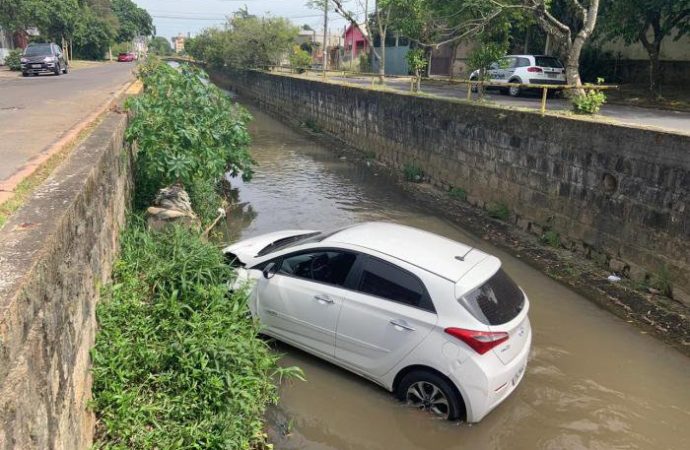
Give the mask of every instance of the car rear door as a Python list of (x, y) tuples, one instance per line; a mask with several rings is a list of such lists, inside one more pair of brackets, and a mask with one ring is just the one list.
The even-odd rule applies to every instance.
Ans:
[(436, 325), (437, 316), (423, 282), (412, 272), (389, 262), (370, 256), (361, 256), (355, 269), (356, 275), (354, 289), (344, 298), (337, 327), (335, 356), (344, 365), (354, 370), (373, 377), (380, 377), (388, 372), (425, 339)]
[(336, 326), (343, 300), (348, 291), (343, 287), (357, 258), (356, 253), (329, 249), (319, 249), (287, 255), (274, 263), (280, 266), (271, 278), (260, 277), (256, 287), (256, 312), (263, 326), (269, 334), (310, 351), (328, 357), (334, 356)]

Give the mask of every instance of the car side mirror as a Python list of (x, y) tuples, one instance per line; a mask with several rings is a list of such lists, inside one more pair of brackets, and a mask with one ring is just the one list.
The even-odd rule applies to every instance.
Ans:
[(271, 262), (265, 266), (262, 272), (265, 279), (270, 279), (276, 274), (278, 270), (278, 266), (275, 263)]

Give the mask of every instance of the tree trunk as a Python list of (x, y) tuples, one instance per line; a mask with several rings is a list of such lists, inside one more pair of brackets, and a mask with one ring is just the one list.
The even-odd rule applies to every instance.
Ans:
[(450, 81), (451, 80), (453, 80), (455, 74), (454, 72), (456, 56), (458, 47), (459, 47), (460, 43), (458, 40), (451, 45), (451, 50), (449, 68), (448, 73)]
[(379, 78), (382, 85), (384, 83), (385, 71), (385, 64), (386, 52), (385, 39), (382, 35), (381, 40), (381, 47), (378, 74), (379, 72)]
[[(591, 0), (589, 8), (583, 11), (583, 26), (576, 35), (569, 47), (567, 52), (566, 75), (567, 83), (571, 85), (582, 86), (579, 70), (580, 56), (584, 45), (591, 35), (595, 27), (598, 15), (599, 4), (599, 0)], [(584, 89), (577, 89), (574, 91), (575, 95), (580, 95), (584, 94)]]
[(660, 81), (660, 43), (655, 43), (655, 49), (649, 53), (650, 63), (650, 93), (655, 96), (659, 95)]
[[(639, 36), (639, 40), (649, 55), (650, 65), (650, 81), (649, 88), (652, 95), (659, 95), (660, 69), (660, 49), (663, 36), (658, 16), (653, 16), (648, 22), (640, 33)], [(654, 40), (650, 42), (647, 35), (647, 30), (651, 27), (654, 34)]]

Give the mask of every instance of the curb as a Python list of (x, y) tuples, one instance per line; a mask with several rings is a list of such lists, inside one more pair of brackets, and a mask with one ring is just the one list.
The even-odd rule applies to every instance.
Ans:
[(8, 178), (0, 182), (0, 205), (11, 199), (15, 194), (14, 192), (19, 183), (36, 172), (46, 161), (69, 145), (73, 143), (83, 131), (92, 125), (119, 100), (125, 94), (137, 94), (141, 86), (139, 81), (136, 79), (126, 83), (107, 100), (103, 105), (80, 122), (68, 130), (58, 141), (44, 149), (42, 152), (30, 160), (23, 166)]

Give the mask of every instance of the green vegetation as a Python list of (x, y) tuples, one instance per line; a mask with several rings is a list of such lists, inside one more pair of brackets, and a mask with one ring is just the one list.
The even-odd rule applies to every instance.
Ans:
[(22, 52), (18, 49), (14, 49), (9, 52), (5, 59), (5, 63), (11, 71), (21, 71), (21, 56)]
[(305, 128), (306, 128), (315, 133), (321, 133), (322, 131), (321, 127), (318, 124), (315, 119), (309, 118), (304, 121), (303, 121), (301, 125)]
[(188, 54), (197, 60), (203, 61), (216, 68), (221, 68), (225, 66), (240, 68), (263, 68), (270, 66), (279, 65), (284, 56), (289, 53), (299, 32), (299, 28), (291, 24), (288, 19), (272, 17), (259, 17), (249, 14), (245, 8), (233, 13), (224, 29), (211, 28), (206, 30), (196, 37), (188, 41), (185, 46)]
[(414, 74), (414, 81), (413, 88), (414, 92), (419, 92), (421, 89), (421, 82), (423, 71), (427, 68), (428, 64), (425, 51), (422, 49), (413, 49), (408, 52), (407, 57), (407, 62), (411, 72)]
[[(477, 81), (485, 81), (489, 80), (489, 70), (493, 63), (494, 65), (506, 52), (507, 46), (503, 44), (491, 43), (485, 43), (472, 50), (468, 59), (468, 66), (471, 71), (479, 70), (479, 77)], [(482, 98), (486, 89), (481, 85), (477, 85), (476, 90)]]
[[(276, 383), (287, 377), (303, 377), (297, 368), (279, 368), (278, 357), (258, 336), (259, 326), (250, 316), (245, 292), (228, 293), (228, 283), (234, 275), (218, 248), (204, 241), (199, 231), (176, 225), (157, 232), (148, 230), (141, 216), (133, 215), (122, 238), (120, 259), (115, 266), (112, 284), (106, 287), (97, 311), (99, 330), (92, 353), (94, 385), (92, 406), (98, 418), (95, 447), (106, 449), (257, 449), (267, 446), (263, 421), (266, 407), (278, 400)], [(206, 220), (215, 215), (220, 199), (215, 185), (226, 170), (250, 177), (252, 162), (246, 148), (248, 141), (246, 126), (250, 116), (238, 106), (234, 105), (214, 86), (205, 82), (204, 72), (182, 65), (178, 71), (155, 60), (141, 67), (139, 75), (145, 85), (142, 95), (126, 103), (133, 116), (127, 132), (128, 139), (138, 144), (136, 187), (139, 209), (156, 190), (172, 182), (183, 182), (188, 190), (197, 214)]]
[[(598, 113), (601, 107), (606, 101), (606, 95), (603, 91), (591, 89), (583, 93), (574, 95), (571, 99), (573, 110), (576, 114), (586, 114), (593, 115)], [(604, 83), (602, 79), (599, 79), (598, 84)]]
[(424, 177), (424, 173), (422, 168), (415, 163), (409, 163), (405, 165), (403, 171), (406, 182), (407, 181), (419, 183), (423, 181)]
[(153, 28), (151, 16), (144, 9), (140, 8), (131, 0), (2, 0), (0, 4), (0, 27), (27, 38), (26, 30), (35, 27), (39, 30), (41, 40), (54, 42), (60, 45), (71, 41), (75, 57), (86, 59), (103, 59), (112, 44), (131, 41), (136, 36), (151, 34)]
[(555, 248), (560, 248), (561, 245), (560, 234), (552, 230), (547, 230), (541, 237), (541, 241), (545, 244)]
[(294, 46), (292, 52), (289, 57), (290, 66), (298, 73), (304, 73), (306, 69), (310, 67), (312, 62), (312, 57), (310, 53), (302, 49), (298, 46)]
[(659, 269), (656, 273), (652, 274), (649, 283), (651, 287), (659, 291), (664, 295), (671, 298), (673, 297), (673, 288), (670, 273), (667, 266), (663, 265)]
[(196, 232), (177, 226), (159, 234), (148, 233), (142, 221), (133, 218), (123, 237), (121, 257), (115, 267), (113, 284), (104, 290), (104, 297), (98, 305), (99, 334), (92, 355), (94, 366), (93, 407), (99, 415), (96, 448), (172, 449), (177, 448), (220, 449), (251, 449), (263, 442), (263, 416), (266, 406), (277, 401), (276, 381), (288, 376), (300, 376), (296, 368), (282, 369), (277, 366), (278, 358), (258, 336), (258, 325), (248, 315), (246, 294), (241, 292), (229, 295), (226, 282), (233, 275), (216, 246), (202, 242)]
[(449, 190), (449, 196), (454, 199), (462, 201), (466, 201), (467, 199), (467, 193), (464, 189), (455, 187)]
[(169, 40), (165, 38), (160, 36), (155, 36), (149, 43), (149, 52), (155, 55), (160, 56), (167, 56), (172, 55), (173, 51), (171, 44)]
[(488, 204), (487, 209), (488, 215), (493, 218), (503, 221), (508, 221), (510, 215), (510, 211), (508, 207), (505, 203), (499, 202)]
[[(201, 187), (206, 197), (212, 196), (208, 188), (215, 185), (226, 172), (241, 176), (246, 180), (251, 178), (253, 163), (247, 148), (250, 138), (246, 128), (250, 115), (240, 106), (234, 103), (218, 88), (207, 82), (207, 75), (199, 69), (183, 64), (177, 70), (154, 58), (140, 68), (140, 77), (144, 84), (143, 94), (129, 100), (125, 106), (134, 114), (126, 133), (127, 140), (138, 144), (136, 205), (142, 207), (149, 204), (157, 191), (162, 187), (176, 182), (181, 183), (188, 189), (192, 198), (200, 198), (194, 190)], [(214, 218), (216, 207), (203, 208), (201, 218), (203, 222), (208, 222)], [(220, 199), (205, 201), (220, 205)], [(204, 215), (209, 212), (213, 212), (211, 217)]]

